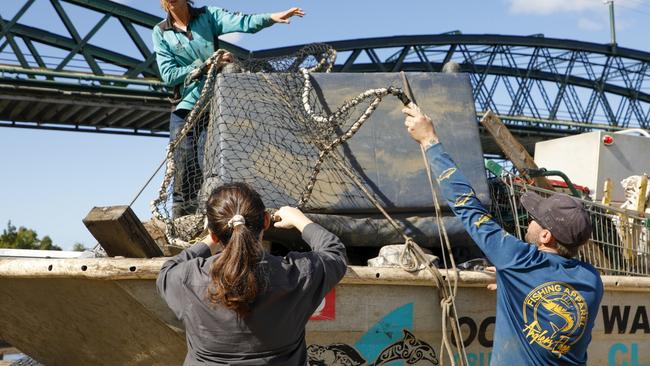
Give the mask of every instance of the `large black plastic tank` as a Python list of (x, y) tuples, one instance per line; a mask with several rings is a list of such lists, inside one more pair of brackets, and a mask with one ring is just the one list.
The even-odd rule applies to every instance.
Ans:
[[(278, 177), (265, 175), (265, 164), (275, 164), (271, 146), (278, 144), (276, 133), (256, 133), (263, 129), (280, 130), (288, 128), (287, 117), (271, 111), (260, 110), (260, 105), (268, 105), (268, 82), (294, 76), (279, 74), (224, 74), (219, 76), (212, 107), (212, 124), (208, 130), (206, 156), (219, 158), (205, 170), (203, 196), (221, 182), (244, 180), (258, 189), (270, 208), (296, 204), (296, 199), (264, 188), (270, 186), (278, 187)], [(431, 247), (439, 245), (430, 188), (419, 147), (405, 131), (401, 102), (395, 97), (387, 96), (360, 130), (338, 150), (364, 183), (382, 203), (389, 213), (394, 214), (421, 246)], [(473, 186), (479, 199), (487, 206), (490, 201), (471, 86), (468, 74), (418, 73), (406, 73), (407, 77), (418, 105), (432, 118), (444, 146)], [(392, 229), (369, 201), (344, 198), (363, 196), (354, 185), (336, 185), (336, 178), (325, 171), (318, 177), (327, 182), (327, 186), (317, 186), (307, 211), (318, 214), (319, 223), (338, 234), (348, 246), (379, 246), (403, 242), (403, 238)], [(402, 88), (402, 78), (396, 73), (313, 73), (312, 77), (315, 99), (325, 111), (333, 112), (349, 99), (368, 89), (393, 86)], [(457, 220), (443, 203), (444, 222), (453, 245), (471, 245), (471, 240)], [(268, 236), (274, 240), (287, 241), (300, 240), (277, 231), (273, 231)], [(242, 168), (256, 174), (255, 178), (240, 174)], [(256, 80), (262, 86), (258, 89), (250, 87)], [(289, 148), (279, 154), (291, 154)], [(249, 129), (248, 133), (242, 133), (241, 128)], [(298, 145), (310, 142), (294, 141)], [(302, 190), (298, 183), (294, 189)], [(283, 79), (278, 85), (288, 81)]]

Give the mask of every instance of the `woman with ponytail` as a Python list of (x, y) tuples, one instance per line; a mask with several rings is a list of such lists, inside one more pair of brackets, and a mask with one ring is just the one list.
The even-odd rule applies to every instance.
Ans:
[(312, 221), (296, 208), (284, 207), (277, 211), (274, 218), (275, 227), (286, 229), (296, 228), (302, 233), (302, 237), (312, 248), (311, 252), (291, 252), (285, 257), (274, 256), (265, 252), (262, 246), (263, 232), (269, 228), (271, 220), (259, 195), (245, 183), (234, 183), (221, 186), (213, 191), (206, 205), (209, 235), (203, 242), (194, 245), (164, 263), (157, 280), (158, 291), (171, 309), (185, 326), (188, 349), (184, 365), (307, 365), (305, 325), (324, 297), (342, 278), (346, 270), (345, 247), (337, 237)]

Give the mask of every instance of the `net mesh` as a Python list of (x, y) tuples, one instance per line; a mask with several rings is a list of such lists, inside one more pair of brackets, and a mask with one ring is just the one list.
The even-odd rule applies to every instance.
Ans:
[(220, 72), (213, 66), (207, 73), (200, 98), (186, 119), (184, 127), (168, 145), (166, 173), (157, 198), (152, 204), (153, 216), (166, 223), (168, 240), (174, 245), (185, 246), (200, 234), (203, 228), (204, 210), (203, 203), (218, 185), (235, 181), (247, 183), (260, 193), (269, 209), (287, 205), (296, 206), (306, 211), (317, 212), (339, 207), (350, 208), (368, 206), (368, 192), (363, 192), (358, 174), (347, 159), (343, 158), (344, 144), (362, 127), (385, 96), (392, 95), (406, 101), (401, 89), (390, 87), (369, 90), (357, 95), (353, 95), (335, 110), (328, 110), (318, 90), (312, 84), (311, 73), (330, 71), (335, 61), (336, 51), (325, 45), (309, 45), (290, 57), (238, 60), (229, 64)]

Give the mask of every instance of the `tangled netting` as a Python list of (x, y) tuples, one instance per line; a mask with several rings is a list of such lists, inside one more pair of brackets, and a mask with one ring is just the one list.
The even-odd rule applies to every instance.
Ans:
[(220, 70), (221, 53), (217, 52), (205, 78), (205, 83), (198, 101), (186, 119), (185, 126), (168, 147), (166, 173), (157, 198), (152, 204), (153, 216), (166, 223), (169, 243), (184, 246), (203, 230), (204, 205), (211, 191), (220, 184), (237, 181), (248, 183), (259, 192), (268, 208), (278, 208), (285, 205), (292, 205), (312, 212), (367, 206), (369, 198), (353, 168), (343, 156), (343, 145), (362, 127), (385, 96), (392, 94), (408, 104), (408, 99), (399, 88), (389, 87), (368, 90), (358, 95), (352, 95), (337, 109), (328, 111), (321, 95), (313, 84), (312, 73), (330, 71), (335, 62), (336, 52), (326, 45), (309, 45), (290, 57), (236, 60)]
[[(169, 145), (167, 153), (167, 170), (157, 198), (152, 204), (154, 217), (165, 222), (170, 245), (185, 246), (203, 231), (204, 211), (201, 202), (205, 202), (210, 192), (220, 184), (237, 181), (246, 182), (259, 192), (269, 209), (291, 204), (308, 211), (322, 211), (368, 206), (368, 200), (404, 238), (405, 245), (400, 256), (400, 266), (409, 271), (419, 270), (421, 263), (432, 274), (441, 298), (443, 337), (441, 352), (445, 349), (451, 362), (455, 364), (447, 329), (451, 329), (456, 344), (463, 344), (454, 300), (457, 290), (457, 280), (443, 275), (427, 259), (423, 251), (387, 213), (343, 154), (344, 145), (368, 120), (384, 97), (393, 95), (412, 108), (418, 108), (401, 89), (391, 87), (372, 89), (353, 95), (335, 110), (329, 111), (312, 81), (312, 73), (330, 71), (335, 62), (336, 52), (325, 45), (313, 45), (302, 49), (292, 57), (244, 60), (226, 66), (237, 72), (217, 74), (223, 63), (223, 50), (213, 56), (200, 97), (177, 137)], [(444, 252), (450, 253), (451, 249), (426, 157), (422, 151), (436, 212), (436, 220)], [(464, 345), (460, 347), (460, 365), (468, 365)], [(456, 265), (451, 257), (452, 270)]]

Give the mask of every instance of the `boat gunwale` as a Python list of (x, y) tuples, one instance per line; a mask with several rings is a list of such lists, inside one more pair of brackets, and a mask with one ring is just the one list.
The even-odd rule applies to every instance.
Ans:
[[(0, 279), (16, 278), (35, 279), (67, 279), (81, 279), (117, 281), (122, 280), (155, 280), (162, 265), (169, 258), (157, 258), (147, 259), (125, 258), (43, 259), (21, 259), (0, 259)], [(396, 285), (436, 287), (433, 275), (427, 271), (409, 272), (399, 268), (356, 266), (348, 266), (347, 272), (340, 284), (345, 285)], [(601, 275), (606, 290), (617, 291), (650, 292), (650, 277), (617, 276)], [(494, 275), (489, 273), (477, 271), (459, 271), (458, 275), (445, 269), (441, 270), (442, 276), (449, 276), (453, 279), (458, 278), (458, 286), (463, 287), (484, 287), (495, 281)]]

